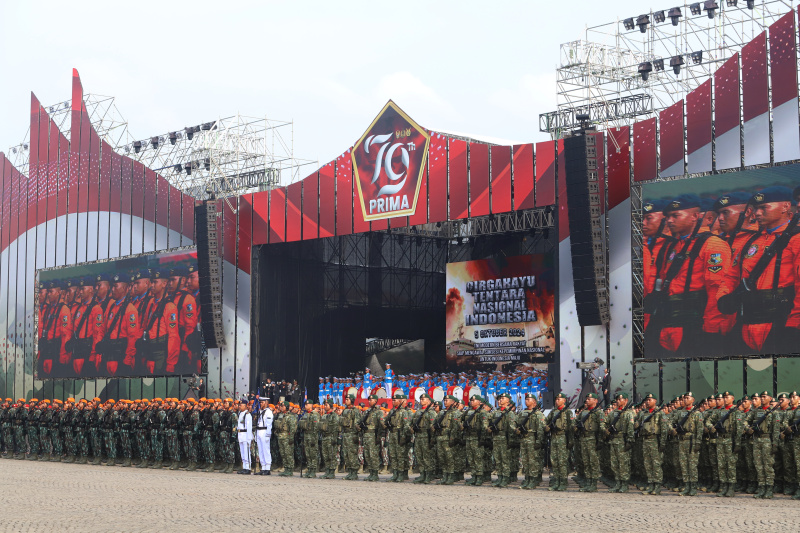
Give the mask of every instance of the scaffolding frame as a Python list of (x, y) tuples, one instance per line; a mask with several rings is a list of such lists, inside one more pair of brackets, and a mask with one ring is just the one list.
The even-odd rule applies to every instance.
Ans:
[[(629, 125), (638, 120), (649, 118), (683, 98), (690, 92), (713, 76), (718, 67), (779, 18), (794, 10), (790, 0), (756, 0), (753, 9), (748, 9), (746, 0), (719, 0), (711, 18), (704, 9), (706, 2), (683, 2), (677, 25), (673, 25), (667, 8), (654, 10), (585, 29), (584, 38), (561, 44), (557, 74), (557, 111), (540, 114), (540, 131), (550, 133), (555, 140), (581, 125), (575, 115), (590, 114), (590, 123), (601, 129)], [(678, 56), (684, 59), (678, 75), (670, 68), (670, 59)], [(639, 65), (648, 62), (653, 66), (646, 81), (639, 72)], [(645, 16), (649, 17), (643, 33), (635, 24)], [(696, 63), (691, 54), (702, 53), (702, 59)], [(701, 9), (699, 14), (692, 14), (692, 7)], [(635, 25), (632, 29), (626, 29), (625, 22)]]

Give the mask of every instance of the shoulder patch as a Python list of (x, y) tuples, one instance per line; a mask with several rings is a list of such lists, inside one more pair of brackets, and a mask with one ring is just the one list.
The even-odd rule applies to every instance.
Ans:
[(712, 266), (708, 268), (708, 271), (712, 273), (716, 273), (722, 270), (722, 266), (718, 266), (720, 265), (716, 266)]
[(708, 264), (712, 265), (716, 265), (722, 262), (722, 260), (721, 253), (713, 253), (709, 255)]
[(758, 252), (759, 248), (758, 244), (753, 244), (747, 251), (745, 257), (752, 257)]

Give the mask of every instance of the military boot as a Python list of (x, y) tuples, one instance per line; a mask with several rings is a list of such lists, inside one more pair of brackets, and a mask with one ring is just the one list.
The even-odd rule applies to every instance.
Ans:
[(768, 484), (765, 488), (764, 495), (763, 493), (762, 499), (772, 499), (774, 495), (773, 487), (769, 485)]
[(587, 488), (586, 492), (596, 492), (598, 491), (597, 486), (598, 479), (589, 479), (587, 483)]
[(492, 481), (492, 486), (495, 487), (499, 486), (502, 481), (503, 477), (504, 476), (498, 475), (497, 479), (493, 482)]
[(764, 485), (759, 484), (756, 492), (755, 493), (753, 497), (757, 499), (759, 499), (763, 498), (764, 494), (765, 494), (766, 486)]
[(316, 471), (310, 470), (309, 470), (305, 477), (311, 479), (315, 479), (317, 478)]
[(293, 470), (288, 468), (285, 468), (281, 474), (278, 476), (283, 477), (292, 477), (293, 475)]
[(625, 479), (620, 482), (619, 485), (617, 492), (622, 493), (628, 493), (629, 491), (629, 480)]
[(485, 480), (485, 476), (483, 475), (476, 475), (474, 481), (473, 486), (481, 486), (483, 485)]
[(214, 472), (214, 468), (215, 466), (213, 462), (211, 462), (207, 464), (207, 466), (201, 471), (208, 473)]
[(511, 476), (502, 476), (502, 478), (500, 482), (497, 486), (499, 488), (506, 488), (509, 484), (511, 480)]
[(232, 473), (234, 469), (235, 465), (234, 463), (228, 463), (227, 467), (224, 471), (223, 469), (223, 473), (228, 474)]
[(163, 465), (163, 461), (159, 460), (160, 461), (156, 461), (152, 466), (149, 467), (152, 469), (161, 469)]
[(398, 478), (398, 482), (407, 481), (409, 480), (408, 470), (406, 469), (400, 471), (400, 477)]
[(473, 476), (465, 480), (465, 486), (473, 486), (475, 485), (476, 477), (478, 476), (474, 476), (473, 474)]
[(643, 495), (647, 495), (652, 494), (653, 488), (654, 488), (654, 484), (652, 483), (648, 483), (642, 490), (641, 488), (641, 492)]
[(122, 467), (130, 467), (131, 465), (131, 459), (129, 458), (125, 458), (122, 464)]
[(721, 483), (719, 492), (717, 493), (717, 497), (725, 497), (728, 487), (728, 483)]
[(521, 489), (526, 489), (527, 491), (530, 476), (526, 475), (524, 475), (524, 478), (520, 486)]
[(611, 486), (607, 492), (612, 493), (614, 493), (619, 492), (620, 488), (620, 484), (619, 481), (615, 481), (613, 485)]
[(392, 477), (387, 481), (391, 482), (395, 482), (398, 481), (399, 475), (399, 471), (395, 469), (393, 469), (392, 472)]
[(196, 471), (197, 467), (197, 463), (194, 461), (190, 461), (187, 467), (187, 471)]
[(66, 456), (63, 462), (68, 463), (72, 463), (75, 461), (75, 457), (71, 455), (67, 455), (69, 456)]
[(720, 481), (718, 480), (714, 480), (713, 484), (709, 487), (709, 492), (713, 492), (716, 493), (720, 491)]
[(746, 493), (749, 494), (756, 494), (757, 490), (758, 490), (758, 486), (757, 482), (753, 481), (752, 481), (750, 482), (749, 482), (746, 489)]
[(689, 482), (689, 491), (687, 495), (690, 496), (696, 496), (697, 494), (697, 483), (693, 482)]
[(727, 490), (725, 494), (725, 497), (735, 497), (735, 487), (733, 483), (729, 483), (728, 486)]
[(423, 484), (425, 481), (426, 476), (426, 472), (424, 471), (420, 471), (420, 475), (416, 478), (414, 479), (413, 483), (416, 484)]
[(784, 493), (784, 485), (783, 481), (778, 481), (776, 480), (773, 487), (773, 490), (775, 494), (780, 494)]
[(136, 468), (147, 468), (148, 466), (148, 460), (144, 459), (143, 459), (139, 461), (139, 462), (136, 466)]
[(528, 484), (528, 489), (537, 489), (541, 482), (541, 476), (531, 476), (531, 480)]
[(453, 485), (455, 481), (455, 477), (456, 477), (454, 473), (445, 473), (444, 475), (444, 479), (442, 480), (440, 484), (443, 485)]
[(791, 499), (794, 500), (800, 500), (800, 490), (796, 491), (794, 495), (793, 495)]
[[(169, 470), (178, 470), (179, 468), (179, 462), (177, 461), (173, 461), (169, 468)], [(114, 464), (111, 462), (110, 460), (110, 464)]]
[(791, 484), (787, 484), (787, 485), (784, 492), (785, 495), (790, 496), (794, 495), (797, 491), (797, 483), (789, 483)]
[(658, 483), (653, 483), (653, 488), (650, 494), (655, 495), (661, 495), (662, 486)]

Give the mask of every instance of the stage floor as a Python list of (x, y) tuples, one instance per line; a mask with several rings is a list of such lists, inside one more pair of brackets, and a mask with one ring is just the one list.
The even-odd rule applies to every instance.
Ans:
[(248, 476), (22, 461), (0, 459), (0, 477), (3, 481), (3, 501), (0, 513), (0, 531), (55, 531), (186, 532), (239, 531), (252, 528), (258, 531), (391, 531), (506, 532), (526, 530), (547, 531), (715, 531), (793, 531), (800, 522), (800, 506), (781, 494), (769, 502), (741, 494), (731, 500), (704, 494), (688, 499), (669, 492), (660, 498), (638, 494), (578, 493), (572, 482), (568, 493), (548, 492), (545, 488), (525, 492), (516, 486), (508, 488), (449, 486), (354, 482), (333, 480)]

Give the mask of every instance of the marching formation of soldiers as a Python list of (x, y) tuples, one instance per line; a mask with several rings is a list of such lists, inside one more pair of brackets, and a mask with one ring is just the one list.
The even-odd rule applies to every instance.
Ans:
[(39, 285), (39, 312), (37, 373), (43, 377), (116, 377), (200, 373), (202, 344), (199, 328), (199, 277), (196, 262), (157, 265), (129, 272), (103, 273), (75, 278), (42, 281)]
[(393, 391), (391, 408), (378, 406), (378, 396), (370, 395), (367, 406), (357, 407), (355, 395), (346, 396), (342, 406), (331, 401), (301, 406), (288, 402), (265, 405), (227, 400), (146, 400), (41, 402), (7, 399), (0, 410), (3, 457), (71, 462), (144, 467), (231, 472), (240, 461), (240, 474), (254, 473), (270, 475), (273, 462), (282, 466), (281, 476), (292, 476), (297, 468), (308, 478), (336, 478), (337, 469), (346, 472), (344, 480), (357, 480), (362, 467), (368, 481), (378, 481), (381, 464), (392, 472), (391, 482), (407, 481), (413, 465), (420, 473), (413, 483), (451, 485), (462, 480), (467, 485), (505, 487), (519, 482), (522, 489), (536, 489), (542, 482), (543, 468), (549, 467), (549, 491), (564, 491), (571, 472), (583, 492), (596, 492), (598, 481), (608, 484), (610, 492), (628, 492), (633, 484), (646, 494), (657, 495), (671, 489), (683, 496), (695, 496), (700, 490), (731, 498), (737, 491), (768, 499), (778, 492), (800, 500), (798, 468), (800, 461), (800, 395), (796, 392), (779, 394), (775, 400), (767, 391), (738, 399), (728, 392), (698, 400), (690, 392), (661, 405), (651, 393), (635, 406), (624, 392), (616, 395), (612, 405), (601, 408), (596, 394), (587, 395), (584, 406), (573, 412), (564, 393), (556, 396), (554, 408), (545, 415), (532, 392), (525, 395), (525, 405), (517, 407), (508, 394), (500, 394), (496, 409), (481, 395), (473, 395), (467, 403), (450, 394), (440, 403), (423, 394), (415, 410), (401, 389)]

